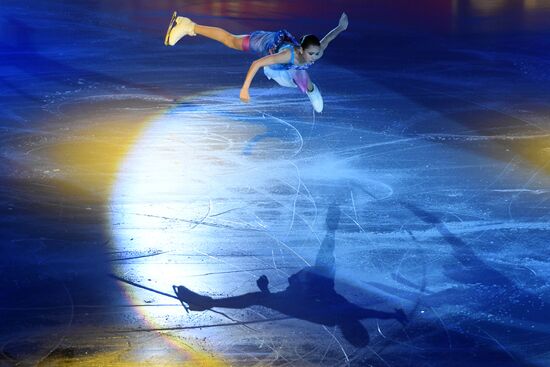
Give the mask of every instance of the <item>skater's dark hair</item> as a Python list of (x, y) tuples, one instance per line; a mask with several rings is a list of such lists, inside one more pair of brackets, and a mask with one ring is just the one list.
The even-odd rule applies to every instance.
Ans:
[(319, 46), (321, 45), (320, 41), (317, 36), (309, 34), (302, 37), (300, 44), (303, 50), (310, 46)]

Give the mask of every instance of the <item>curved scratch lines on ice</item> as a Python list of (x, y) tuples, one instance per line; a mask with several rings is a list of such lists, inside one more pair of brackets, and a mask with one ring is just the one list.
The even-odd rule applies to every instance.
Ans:
[[(360, 164), (363, 155), (415, 141), (384, 135), (377, 142), (363, 143), (351, 129), (318, 124), (314, 130), (308, 125), (299, 125), (282, 118), (245, 109), (223, 109), (219, 106), (212, 111), (207, 106), (184, 103), (153, 122), (129, 154), (120, 171), (111, 202), (113, 238), (117, 249), (136, 255), (123, 262), (117, 262), (117, 272), (137, 282), (152, 282), (155, 288), (169, 292), (172, 284), (185, 280), (185, 285), (203, 292), (237, 292), (239, 284), (253, 284), (260, 271), (271, 271), (275, 282), (285, 281), (291, 271), (309, 265), (321, 242), (320, 237), (326, 229), (324, 222), (317, 219), (331, 201), (336, 200), (343, 206), (343, 212), (360, 230), (359, 234), (352, 232), (342, 237), (342, 241), (354, 243), (361, 236), (370, 241), (363, 226), (365, 210), (369, 203), (382, 201), (395, 195), (393, 185), (401, 180), (399, 176), (374, 171)], [(144, 309), (146, 320), (160, 327), (169, 326), (162, 307)], [(128, 290), (129, 296), (137, 302), (146, 297), (150, 302), (162, 304), (165, 300), (138, 290)], [(324, 139), (331, 136), (340, 142), (349, 139), (343, 148)], [(311, 129), (306, 146), (301, 132)], [(237, 280), (234, 287), (223, 278), (228, 276)], [(203, 318), (196, 318), (195, 323), (204, 323)], [(156, 256), (139, 256), (150, 252)], [(341, 264), (349, 260), (342, 258)]]

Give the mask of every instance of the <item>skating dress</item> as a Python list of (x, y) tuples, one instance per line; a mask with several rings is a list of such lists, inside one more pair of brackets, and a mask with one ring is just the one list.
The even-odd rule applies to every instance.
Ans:
[(300, 47), (299, 43), (286, 29), (273, 32), (261, 31), (256, 31), (246, 36), (243, 40), (243, 50), (252, 52), (261, 56), (265, 56), (275, 54), (286, 49), (290, 50), (291, 56), (290, 63), (269, 65), (263, 68), (267, 78), (277, 81), (280, 85), (288, 87), (297, 87), (306, 94), (309, 81), (309, 77), (306, 71), (313, 63), (298, 65), (294, 65), (294, 47)]

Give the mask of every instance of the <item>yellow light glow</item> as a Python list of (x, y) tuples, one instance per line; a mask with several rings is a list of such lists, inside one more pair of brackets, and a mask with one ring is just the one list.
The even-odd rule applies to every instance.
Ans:
[[(156, 121), (166, 111), (158, 105), (166, 105), (166, 101), (149, 97), (139, 102), (141, 107), (135, 110), (126, 108), (131, 101), (126, 100), (88, 101), (76, 101), (74, 106), (63, 106), (62, 113), (57, 116), (56, 121), (47, 121), (48, 133), (41, 139), (29, 138), (30, 142), (26, 142), (27, 150), (25, 154), (41, 182), (41, 186), (47, 185), (49, 196), (43, 200), (60, 201), (85, 209), (102, 208), (108, 204), (122, 165), (152, 121)], [(153, 344), (145, 346), (134, 342), (141, 337), (136, 334), (123, 334), (107, 332), (110, 336), (104, 337), (105, 329), (94, 330), (89, 333), (80, 328), (73, 327), (73, 332), (83, 332), (78, 338), (65, 342), (67, 348), (61, 347), (40, 362), (40, 366), (160, 366), (180, 366), (184, 363), (191, 366), (225, 366), (224, 361), (185, 342), (185, 338), (174, 337), (168, 338), (163, 334), (152, 331), (147, 335), (156, 335)], [(167, 161), (159, 162), (151, 160), (150, 165), (169, 170), (173, 168), (173, 162)], [(162, 190), (169, 191), (173, 189), (175, 182), (166, 181)], [(77, 344), (85, 343), (80, 354)], [(174, 320), (180, 315), (176, 310)], [(151, 147), (152, 152), (160, 147)], [(63, 350), (70, 351), (65, 356)]]

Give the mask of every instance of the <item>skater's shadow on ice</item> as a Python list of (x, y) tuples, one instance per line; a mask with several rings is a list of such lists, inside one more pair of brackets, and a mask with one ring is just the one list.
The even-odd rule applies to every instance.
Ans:
[(399, 309), (394, 312), (386, 312), (365, 308), (350, 302), (344, 297), (335, 291), (334, 285), (335, 265), (334, 251), (335, 247), (335, 233), (340, 220), (340, 209), (338, 205), (334, 204), (329, 207), (326, 220), (327, 233), (318, 252), (314, 266), (305, 267), (288, 278), (288, 286), (284, 291), (271, 293), (268, 287), (268, 278), (263, 274), (257, 281), (257, 285), (260, 291), (227, 298), (214, 298), (198, 294), (183, 286), (174, 287), (177, 296), (190, 310), (199, 311), (215, 308), (222, 308), (241, 309), (256, 305), (263, 306), (292, 317), (327, 326), (337, 326), (349, 343), (357, 347), (361, 347), (367, 345), (369, 341), (369, 333), (360, 321), (364, 319), (374, 318), (381, 319), (394, 319), (404, 324), (407, 320), (403, 310)]
[[(423, 222), (434, 228), (451, 247), (452, 260), (443, 262), (443, 274), (455, 283), (449, 285), (446, 289), (436, 292), (430, 292), (422, 290), (422, 293), (400, 289), (383, 284), (371, 282), (369, 284), (395, 296), (414, 302), (419, 300), (424, 307), (461, 306), (472, 312), (485, 314), (487, 320), (494, 320), (497, 324), (502, 323), (507, 324), (511, 321), (515, 326), (507, 325), (506, 328), (516, 327), (519, 329), (526, 328), (534, 322), (539, 323), (546, 323), (550, 308), (548, 303), (542, 297), (535, 293), (536, 288), (540, 289), (547, 287), (547, 282), (524, 270), (522, 284), (517, 284), (507, 274), (517, 273), (517, 269), (506, 269), (498, 270), (502, 265), (492, 266), (489, 262), (483, 259), (462, 239), (450, 232), (444, 222), (435, 214), (422, 209), (410, 203), (400, 203)], [(526, 286), (530, 287), (533, 291), (525, 290)]]
[[(452, 281), (442, 290), (430, 291), (426, 285), (418, 286), (415, 281), (404, 277), (393, 278), (405, 287), (400, 288), (376, 282), (367, 283), (385, 293), (401, 299), (401, 302), (415, 304), (411, 313), (416, 319), (407, 329), (408, 340), (418, 348), (416, 352), (418, 359), (454, 361), (454, 365), (486, 366), (497, 360), (501, 366), (532, 365), (521, 356), (526, 352), (521, 348), (528, 343), (535, 353), (544, 353), (546, 349), (537, 341), (548, 338), (549, 334), (542, 328), (534, 329), (535, 325), (546, 325), (550, 307), (534, 290), (546, 288), (546, 281), (535, 276), (524, 275), (522, 284), (515, 283), (508, 274), (513, 274), (513, 270), (504, 268), (498, 264), (493, 265), (476, 253), (470, 245), (451, 232), (439, 216), (410, 203), (400, 202), (403, 206), (422, 222), (439, 233), (443, 241), (451, 246), (451, 258), (442, 260), (443, 274)], [(524, 290), (526, 283), (531, 287), (532, 291)], [(440, 288), (444, 283), (434, 284)], [(504, 346), (500, 340), (506, 341)]]
[[(445, 224), (435, 215), (410, 204), (404, 205), (421, 220), (433, 226), (440, 233), (442, 237), (451, 247), (453, 256), (456, 261), (451, 265), (444, 266), (444, 273), (448, 278), (463, 285), (449, 291), (443, 291), (444, 297), (437, 293), (429, 297), (444, 302), (463, 302), (469, 299), (473, 306), (493, 314), (502, 314), (516, 320), (527, 320), (539, 322), (546, 322), (550, 309), (549, 305), (537, 295), (525, 289), (525, 285), (518, 285), (503, 273), (476, 254), (470, 245), (449, 231)], [(524, 278), (526, 282), (533, 286), (546, 284), (546, 282), (526, 271)], [(469, 292), (468, 297), (464, 297), (463, 292)], [(502, 270), (511, 273), (512, 269)]]

